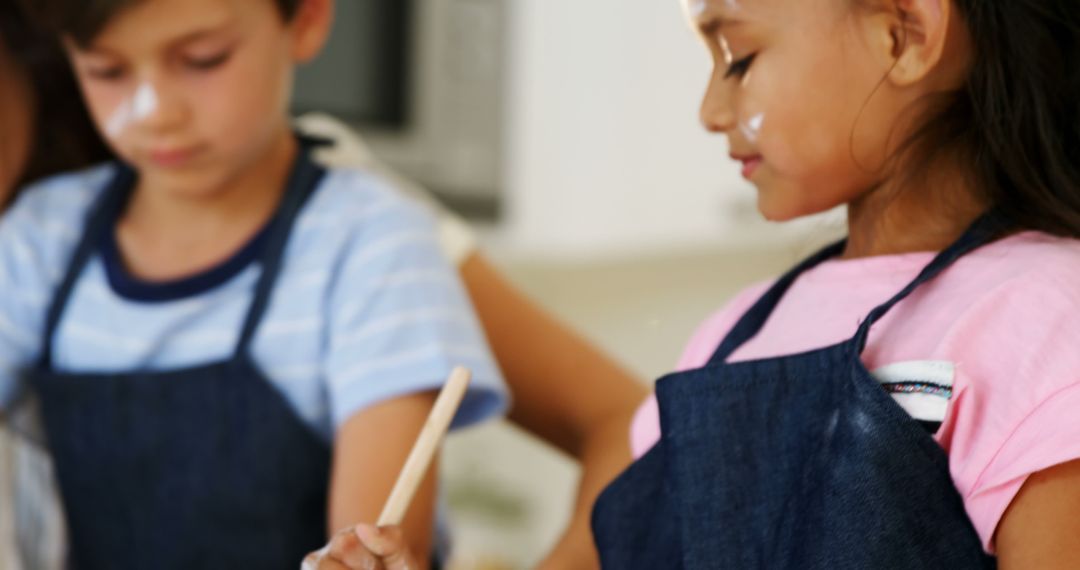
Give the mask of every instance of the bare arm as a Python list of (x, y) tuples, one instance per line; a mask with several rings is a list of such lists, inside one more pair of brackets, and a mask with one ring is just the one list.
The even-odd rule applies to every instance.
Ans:
[(1033, 475), (1026, 482), (1007, 510), (1000, 523), (996, 535), (996, 544), (999, 557), (999, 567), (1003, 570), (1038, 568), (1047, 570), (1080, 568), (1080, 460), (1049, 468)]
[[(337, 531), (358, 523), (376, 521), (384, 504), (434, 402), (435, 396), (433, 391), (396, 398), (373, 406), (357, 414), (343, 425), (336, 436), (329, 508), (329, 531), (332, 535)], [(402, 527), (415, 560), (425, 568), (431, 555), (435, 505), (437, 464), (433, 464), (416, 494)]]
[(631, 462), (628, 438), (629, 422), (634, 410), (647, 396), (646, 387), (602, 353), (543, 311), (503, 278), (482, 256), (473, 255), (460, 267), (462, 275), (516, 403), (510, 413), (511, 421), (581, 461), (583, 468), (574, 514), (566, 533), (543, 567), (566, 569), (598, 567), (590, 526), (591, 509), (598, 493)]
[[(462, 275), (516, 403), (509, 418), (528, 431), (581, 461), (583, 468), (573, 517), (562, 539), (541, 567), (555, 569), (595, 568), (599, 566), (590, 528), (591, 507), (600, 491), (630, 463), (628, 432), (630, 416), (647, 394), (646, 388), (596, 349), (537, 307), (478, 255), (473, 255), (461, 266)], [(382, 414), (377, 406), (347, 424), (339, 434), (331, 506), (331, 531), (362, 521), (374, 521), (407, 454), (408, 449), (435, 397), (430, 394), (423, 404), (410, 409), (409, 427), (378, 431), (377, 427), (398, 413), (388, 408)], [(401, 548), (407, 536), (411, 553), (423, 564), (430, 549), (431, 515), (435, 487), (430, 477), (417, 497), (403, 529), (387, 529), (383, 539), (362, 539), (349, 529), (334, 537), (327, 557), (318, 568), (365, 568), (377, 555), (386, 567), (412, 567), (417, 564)], [(386, 457), (385, 465), (394, 467), (388, 471), (378, 468), (361, 478), (362, 457)], [(405, 434), (403, 442), (363, 437), (373, 432), (395, 437)]]

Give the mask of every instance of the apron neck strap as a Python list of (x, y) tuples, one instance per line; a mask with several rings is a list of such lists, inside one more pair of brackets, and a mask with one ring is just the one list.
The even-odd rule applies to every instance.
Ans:
[[(919, 275), (916, 279), (890, 300), (874, 309), (861, 324), (851, 342), (854, 346), (856, 354), (860, 354), (865, 346), (870, 328), (894, 306), (913, 292), (916, 288), (937, 276), (960, 257), (990, 242), (1003, 230), (1008, 227), (1007, 219), (994, 209), (977, 219), (958, 240), (939, 254)], [(745, 313), (728, 334), (710, 359), (711, 364), (723, 363), (740, 347), (756, 335), (762, 328), (784, 295), (800, 275), (825, 261), (841, 254), (846, 246), (846, 240), (826, 247), (785, 274)]]
[[(319, 185), (326, 172), (312, 161), (310, 154), (312, 148), (324, 143), (317, 140), (300, 137), (300, 147), (287, 183), (286, 191), (280, 205), (271, 222), (271, 227), (259, 259), (261, 271), (252, 303), (246, 316), (235, 351), (235, 356), (245, 355), (257, 328), (265, 312), (279, 272), (285, 247), (293, 225), (307, 199)], [(113, 177), (90, 211), (87, 223), (61, 283), (53, 297), (46, 318), (42, 351), (38, 361), (42, 369), (51, 369), (55, 334), (64, 313), (67, 303), (84, 268), (97, 250), (104, 232), (111, 231), (127, 202), (137, 180), (137, 173), (127, 165), (118, 162)]]
[(862, 322), (851, 342), (854, 354), (861, 354), (866, 345), (871, 328), (898, 303), (906, 298), (920, 286), (935, 278), (961, 257), (991, 242), (1004, 230), (1009, 227), (1007, 218), (996, 210), (991, 210), (976, 220), (957, 241), (941, 252), (926, 266), (914, 280), (888, 301), (874, 309)]
[(108, 185), (98, 197), (90, 211), (82, 235), (60, 284), (53, 296), (46, 317), (42, 351), (39, 357), (39, 364), (44, 369), (50, 368), (52, 363), (53, 339), (71, 294), (80, 275), (100, 243), (99, 236), (109, 229), (126, 203), (137, 178), (136, 173), (127, 165), (117, 162), (114, 166), (114, 173)]
[(235, 357), (245, 357), (259, 325), (267, 309), (282, 266), (285, 250), (295, 222), (307, 200), (318, 187), (326, 173), (325, 169), (314, 163), (311, 157), (311, 149), (323, 143), (312, 139), (300, 138), (300, 147), (287, 183), (286, 190), (283, 200), (272, 221), (267, 240), (259, 259), (260, 268), (260, 276), (256, 285), (252, 303), (245, 318), (235, 350)]
[(846, 245), (846, 239), (824, 248), (789, 271), (774, 283), (769, 289), (740, 319), (727, 335), (710, 359), (710, 363), (723, 363), (741, 346), (755, 336), (762, 328), (773, 311), (787, 291), (801, 274), (827, 260), (839, 255)]

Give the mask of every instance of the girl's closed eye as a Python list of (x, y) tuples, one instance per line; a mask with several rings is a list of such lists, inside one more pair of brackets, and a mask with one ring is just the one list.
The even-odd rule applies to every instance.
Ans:
[(728, 69), (724, 75), (725, 79), (736, 78), (742, 78), (749, 70), (757, 54), (753, 53), (745, 57), (734, 61), (729, 65)]

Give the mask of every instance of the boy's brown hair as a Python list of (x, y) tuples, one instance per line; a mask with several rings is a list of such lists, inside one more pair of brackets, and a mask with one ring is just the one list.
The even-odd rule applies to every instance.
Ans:
[[(79, 45), (88, 46), (108, 23), (121, 12), (144, 0), (22, 0), (40, 22), (56, 33), (70, 37)], [(299, 6), (303, 0), (273, 0), (285, 21), (291, 21)]]

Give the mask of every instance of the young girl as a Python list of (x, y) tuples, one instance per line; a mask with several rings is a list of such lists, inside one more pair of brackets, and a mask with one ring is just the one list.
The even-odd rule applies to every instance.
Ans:
[[(701, 115), (707, 130), (725, 134), (746, 178), (757, 187), (761, 214), (779, 222), (847, 204), (849, 238), (808, 259), (777, 281), (747, 290), (706, 323), (692, 340), (678, 373), (658, 381), (657, 398), (641, 408), (632, 431), (640, 459), (608, 487), (595, 506), (593, 528), (603, 566), (614, 568), (1076, 568), (1080, 561), (1080, 419), (1080, 325), (1075, 318), (1080, 306), (1080, 171), (1075, 158), (1080, 141), (1080, 9), (1065, 0), (688, 0), (686, 8), (716, 63)], [(404, 567), (399, 530), (362, 528), (333, 542), (331, 552), (350, 564), (374, 553)]]

